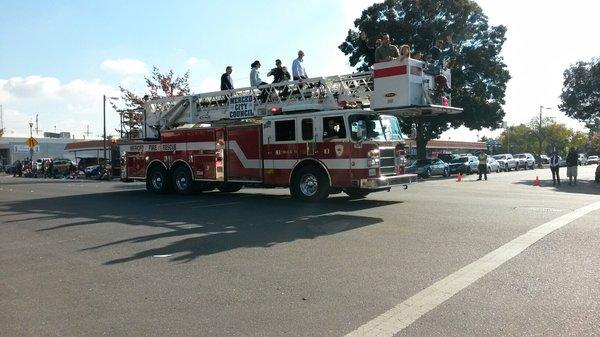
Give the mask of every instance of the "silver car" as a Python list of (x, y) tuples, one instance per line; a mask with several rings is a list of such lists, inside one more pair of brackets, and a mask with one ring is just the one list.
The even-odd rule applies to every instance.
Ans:
[(500, 165), (498, 161), (492, 157), (488, 157), (487, 162), (487, 173), (495, 172), (498, 173), (500, 172)]
[(517, 165), (517, 161), (515, 160), (511, 154), (497, 154), (499, 155), (494, 155), (493, 158), (497, 160), (500, 166), (500, 170), (507, 171), (507, 172), (513, 169), (516, 170), (518, 169)]

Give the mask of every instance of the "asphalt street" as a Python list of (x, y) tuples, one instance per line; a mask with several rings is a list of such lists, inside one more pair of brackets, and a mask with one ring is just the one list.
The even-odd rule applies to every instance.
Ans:
[[(600, 336), (600, 210), (578, 215), (578, 210), (600, 201), (600, 185), (592, 182), (595, 166), (580, 167), (578, 185), (552, 186), (549, 169), (489, 174), (489, 181), (476, 181), (476, 176), (464, 176), (462, 183), (453, 178), (431, 178), (404, 189), (375, 193), (362, 200), (350, 200), (341, 193), (317, 205), (292, 202), (287, 189), (244, 189), (231, 195), (212, 192), (187, 196), (149, 194), (142, 183), (50, 180), (0, 176), (0, 336), (341, 336), (349, 334), (447, 277), (536, 228), (563, 218), (571, 219), (515, 255), (427, 310), (404, 328), (392, 332), (399, 336)], [(542, 187), (532, 186), (537, 175), (542, 181)]]

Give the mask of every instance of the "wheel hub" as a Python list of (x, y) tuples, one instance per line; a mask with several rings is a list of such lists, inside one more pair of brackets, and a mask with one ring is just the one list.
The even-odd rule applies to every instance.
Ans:
[(314, 175), (310, 174), (306, 174), (304, 175), (303, 175), (300, 181), (300, 189), (302, 193), (306, 196), (310, 197), (316, 194), (318, 189), (318, 181), (316, 177)]

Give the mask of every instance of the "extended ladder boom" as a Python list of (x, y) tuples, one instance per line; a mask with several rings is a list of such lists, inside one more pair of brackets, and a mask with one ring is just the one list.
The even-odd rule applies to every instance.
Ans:
[[(449, 107), (449, 94), (433, 86), (439, 79), (423, 72), (423, 62), (410, 59), (403, 61), (395, 60), (374, 65), (373, 71), (352, 74), (313, 78), (301, 81), (292, 81), (245, 88), (165, 98), (149, 101), (145, 107), (143, 138), (158, 138), (161, 131), (184, 125), (192, 125), (215, 122), (224, 120), (257, 119), (274, 114), (299, 112), (333, 110), (348, 107), (370, 108), (374, 110), (398, 115), (413, 116), (460, 113), (462, 109)], [(447, 97), (445, 103), (432, 103), (432, 92)], [(443, 77), (447, 80), (446, 90), (450, 84), (449, 71)]]

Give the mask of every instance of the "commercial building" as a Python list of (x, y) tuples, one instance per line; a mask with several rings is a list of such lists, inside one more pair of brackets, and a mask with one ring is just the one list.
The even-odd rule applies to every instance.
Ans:
[[(65, 158), (74, 159), (73, 154), (65, 150), (66, 145), (75, 141), (77, 141), (69, 138), (36, 138), (38, 145), (33, 148), (33, 159), (40, 158)], [(0, 164), (9, 164), (19, 160), (24, 160), (30, 157), (30, 149), (25, 143), (28, 137), (0, 137)]]

